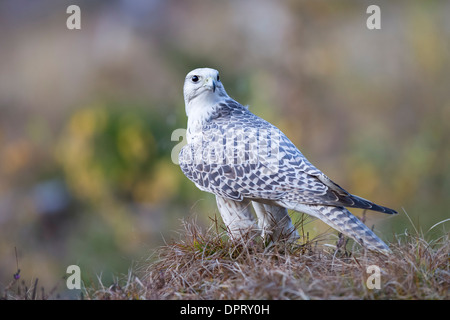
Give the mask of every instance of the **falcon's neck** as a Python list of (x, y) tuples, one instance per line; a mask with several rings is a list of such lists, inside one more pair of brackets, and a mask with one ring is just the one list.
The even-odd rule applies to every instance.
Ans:
[(195, 125), (200, 125), (206, 122), (210, 121), (213, 114), (220, 106), (219, 105), (220, 101), (216, 103), (212, 104), (205, 104), (195, 103), (191, 104), (188, 110), (188, 128)]
[(186, 109), (188, 118), (187, 131), (187, 143), (194, 143), (194, 137), (199, 138), (202, 136), (202, 132), (204, 125), (210, 122), (221, 115), (223, 109), (233, 109), (239, 107), (245, 108), (226, 94), (220, 94), (222, 95), (217, 95), (211, 100), (212, 96), (201, 99), (197, 98), (186, 105)]
[(190, 104), (189, 108), (187, 108), (188, 112), (187, 135), (187, 142), (192, 143), (195, 136), (201, 135), (203, 125), (211, 120), (214, 114), (221, 108), (220, 103), (223, 101), (218, 101), (215, 103), (206, 103), (208, 104), (199, 103), (195, 102)]

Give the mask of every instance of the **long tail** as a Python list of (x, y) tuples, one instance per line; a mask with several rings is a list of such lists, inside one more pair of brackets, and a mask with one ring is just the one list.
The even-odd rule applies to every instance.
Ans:
[(318, 218), (333, 228), (347, 236), (352, 238), (366, 248), (370, 250), (378, 251), (386, 254), (391, 252), (388, 246), (379, 238), (362, 222), (345, 208), (341, 207), (318, 205), (313, 205), (297, 204), (293, 206), (287, 206), (291, 209), (309, 214)]

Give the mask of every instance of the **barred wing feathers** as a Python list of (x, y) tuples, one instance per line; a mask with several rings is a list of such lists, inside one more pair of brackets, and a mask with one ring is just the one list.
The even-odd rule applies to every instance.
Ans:
[[(186, 145), (180, 152), (180, 166), (185, 175), (200, 189), (229, 199), (236, 200), (251, 199), (257, 201), (276, 201), (280, 200), (290, 202), (361, 208), (392, 214), (397, 211), (374, 204), (370, 201), (351, 194), (335, 183), (310, 163), (287, 137), (275, 126), (251, 113), (248, 109), (233, 100), (228, 99), (226, 103), (221, 103), (207, 122), (202, 125), (202, 138), (201, 142)], [(276, 163), (271, 156), (270, 162), (261, 152), (261, 142), (265, 139), (277, 146)], [(232, 156), (222, 161), (226, 144), (233, 147)], [(245, 143), (239, 135), (229, 135), (241, 131), (245, 137)], [(203, 158), (199, 159), (198, 154), (203, 154)], [(235, 140), (225, 141), (230, 138)], [(241, 157), (235, 157), (240, 153)]]

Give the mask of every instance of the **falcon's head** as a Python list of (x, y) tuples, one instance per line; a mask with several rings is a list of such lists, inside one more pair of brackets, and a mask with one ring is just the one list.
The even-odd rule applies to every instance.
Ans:
[(184, 86), (184, 95), (187, 115), (189, 116), (190, 109), (203, 107), (206, 108), (212, 106), (228, 97), (228, 96), (220, 80), (219, 73), (217, 70), (209, 68), (198, 68), (188, 73), (185, 79)]

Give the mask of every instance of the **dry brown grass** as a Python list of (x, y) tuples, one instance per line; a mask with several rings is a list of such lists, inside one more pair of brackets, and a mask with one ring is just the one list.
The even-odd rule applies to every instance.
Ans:
[[(350, 252), (342, 246), (338, 249), (324, 246), (312, 240), (306, 240), (301, 244), (280, 244), (268, 246), (254, 238), (243, 242), (231, 242), (218, 228), (216, 223), (209, 230), (203, 230), (194, 222), (185, 222), (183, 231), (178, 240), (160, 247), (152, 258), (110, 287), (91, 288), (86, 290), (85, 298), (92, 299), (449, 299), (450, 276), (449, 261), (450, 246), (449, 235), (446, 234), (435, 240), (427, 241), (419, 234), (397, 236), (395, 242), (390, 244), (393, 251), (388, 257), (361, 249)], [(368, 265), (377, 265), (381, 272), (381, 289), (369, 289), (365, 283), (370, 275), (367, 271)]]

